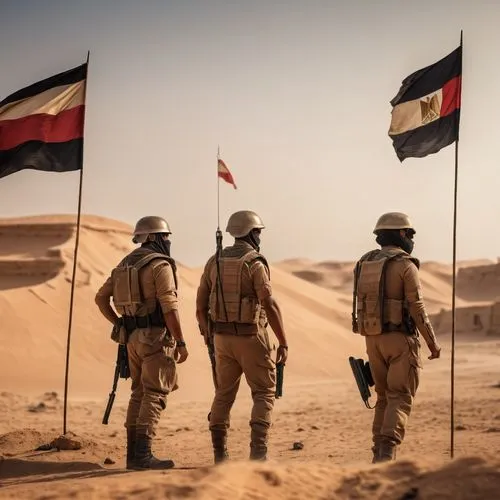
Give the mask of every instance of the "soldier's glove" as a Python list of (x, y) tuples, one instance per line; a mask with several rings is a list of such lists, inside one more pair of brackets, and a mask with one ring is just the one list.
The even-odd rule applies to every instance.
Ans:
[(287, 360), (288, 354), (288, 346), (280, 345), (279, 346), (277, 350), (276, 363), (276, 364), (280, 363), (284, 365), (285, 365)]
[(430, 349), (431, 354), (428, 358), (429, 360), (436, 359), (440, 358), (441, 348), (439, 345), (435, 344), (431, 345), (433, 346), (429, 346), (429, 351)]

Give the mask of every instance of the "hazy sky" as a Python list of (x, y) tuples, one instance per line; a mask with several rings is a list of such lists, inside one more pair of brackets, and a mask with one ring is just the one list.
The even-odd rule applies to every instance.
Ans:
[[(445, 56), (459, 45), (460, 28), (464, 30), (464, 57), (459, 182), (458, 259), (495, 258), (500, 254), (500, 232), (495, 221), (500, 208), (498, 147), (500, 136), (497, 114), (500, 107), (500, 34), (498, 30), (500, 7), (491, 1), (404, 1), (332, 0), (274, 1), (156, 0), (14, 1), (0, 0), (0, 99), (26, 85), (83, 63), (90, 49), (86, 121), (83, 212), (111, 217), (133, 224), (142, 215), (162, 215), (172, 224), (172, 255), (187, 265), (202, 265), (215, 248), (216, 210), (216, 146), (235, 177), (238, 191), (221, 181), (221, 227), (233, 211), (248, 208), (258, 211), (267, 227), (262, 237), (262, 251), (271, 261), (299, 256), (315, 259), (352, 260), (374, 246), (372, 228), (381, 212), (397, 210), (409, 212), (417, 229), (415, 255), (425, 260), (451, 261), (454, 145), (424, 159), (409, 159), (400, 164), (388, 135), (392, 99), (406, 75)], [(0, 217), (54, 213), (77, 213), (78, 173), (54, 174), (26, 170), (0, 180)], [(232, 241), (225, 232), (225, 243)]]

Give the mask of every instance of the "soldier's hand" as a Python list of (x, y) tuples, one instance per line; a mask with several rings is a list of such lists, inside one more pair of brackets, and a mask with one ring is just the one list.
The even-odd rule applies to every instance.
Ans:
[(175, 361), (180, 364), (184, 362), (187, 358), (189, 354), (187, 348), (184, 346), (177, 346), (174, 353)]
[(429, 360), (436, 359), (440, 358), (441, 348), (439, 345), (435, 344), (431, 346), (429, 346), (429, 349), (431, 353), (431, 354), (428, 358)]
[(279, 345), (278, 350), (277, 348), (276, 364), (281, 363), (285, 365), (287, 360), (288, 354), (288, 347), (286, 346)]

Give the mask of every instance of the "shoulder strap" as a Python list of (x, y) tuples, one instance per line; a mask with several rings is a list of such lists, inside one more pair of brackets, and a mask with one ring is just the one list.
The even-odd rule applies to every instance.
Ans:
[(259, 261), (263, 263), (268, 273), (269, 278), (270, 276), (270, 268), (267, 260), (263, 255), (258, 252), (254, 250), (249, 251), (245, 256), (245, 263), (246, 261), (247, 265), (251, 265), (254, 262)]
[(419, 259), (410, 255), (406, 252), (404, 250), (397, 248), (399, 249), (392, 249), (388, 251), (386, 250), (380, 250), (380, 252), (382, 252), (387, 256), (388, 260), (397, 259), (406, 259), (412, 261), (417, 267), (418, 268), (420, 267), (420, 263)]
[(175, 288), (178, 289), (177, 270), (175, 260), (170, 257), (160, 253), (154, 252), (150, 252), (140, 258), (134, 263), (130, 264), (133, 267), (138, 271), (143, 267), (151, 262), (155, 260), (163, 260), (167, 262), (172, 268), (174, 279), (175, 284)]
[(418, 270), (420, 267), (420, 262), (418, 258), (409, 256), (410, 257), (406, 257), (415, 264)]

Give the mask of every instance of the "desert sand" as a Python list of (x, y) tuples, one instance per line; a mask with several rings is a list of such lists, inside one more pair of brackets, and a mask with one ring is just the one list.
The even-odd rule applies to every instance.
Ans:
[[(230, 463), (214, 468), (206, 417), (213, 393), (209, 359), (194, 316), (194, 302), (201, 269), (182, 266), (182, 256), (173, 255), (179, 260), (181, 318), (190, 354), (187, 362), (179, 367), (180, 389), (170, 395), (155, 444), (157, 455), (174, 459), (177, 469), (163, 472), (133, 472), (124, 470), (124, 414), (131, 380), (121, 380), (109, 425), (100, 424), (113, 378), (116, 346), (109, 338), (110, 328), (94, 305), (94, 295), (112, 268), (132, 246), (129, 225), (96, 216), (84, 216), (82, 222), (72, 332), (67, 437), (78, 449), (68, 450), (47, 446), (62, 434), (64, 372), (69, 301), (74, 243), (75, 216), (57, 215), (0, 220), (0, 381), (0, 498), (126, 498), (256, 499), (265, 498), (323, 499), (500, 498), (500, 461), (496, 456), (500, 443), (500, 335), (496, 332), (494, 306), (500, 286), (496, 261), (460, 262), (457, 280), (457, 326), (455, 368), (455, 458), (450, 460), (450, 341), (448, 316), (451, 302), (451, 265), (424, 261), (421, 273), (426, 303), (436, 322), (443, 349), (442, 359), (430, 362), (423, 348), (424, 369), (406, 439), (394, 464), (371, 465), (370, 434), (372, 412), (363, 406), (347, 361), (348, 355), (364, 356), (364, 340), (350, 332), (353, 262), (315, 262), (300, 258), (274, 263), (271, 270), (275, 295), (282, 308), (291, 349), (286, 369), (283, 399), (276, 400), (268, 463), (248, 463), (250, 396), (244, 381), (234, 409), (229, 439)], [(302, 449), (293, 448), (300, 441)]]

